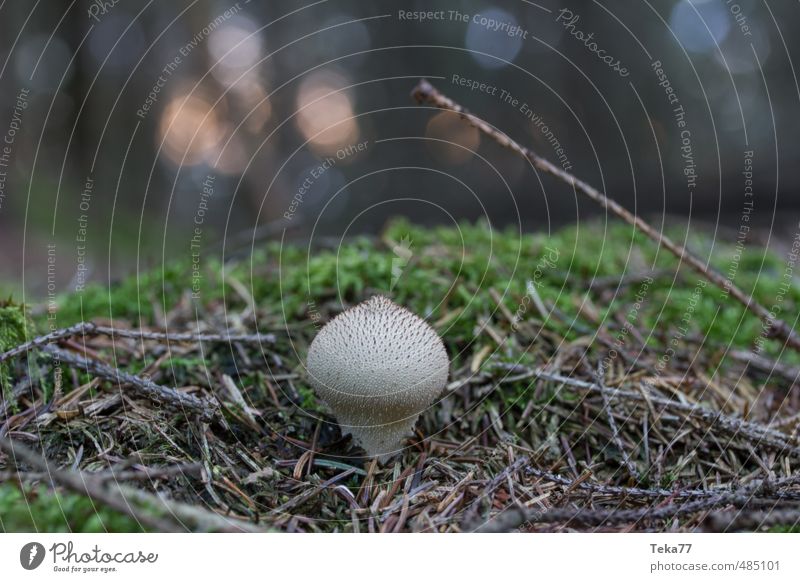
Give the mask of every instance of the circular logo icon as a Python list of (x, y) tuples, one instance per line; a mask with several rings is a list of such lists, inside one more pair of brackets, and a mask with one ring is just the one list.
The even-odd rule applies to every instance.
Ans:
[(43, 545), (37, 542), (30, 542), (23, 546), (20, 552), (20, 562), (23, 568), (27, 570), (33, 570), (40, 566), (45, 557), (45, 549)]

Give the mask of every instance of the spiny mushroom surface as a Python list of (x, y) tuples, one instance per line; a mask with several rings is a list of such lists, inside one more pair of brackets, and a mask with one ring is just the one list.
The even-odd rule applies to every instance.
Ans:
[(307, 358), (307, 367), (311, 384), (332, 410), (345, 433), (351, 433), (370, 455), (384, 461), (400, 449), (403, 438), (411, 433), (419, 414), (437, 398), (448, 380), (449, 359), (441, 339), (430, 325), (413, 313), (382, 296), (376, 296), (340, 314), (323, 327), (311, 344)]

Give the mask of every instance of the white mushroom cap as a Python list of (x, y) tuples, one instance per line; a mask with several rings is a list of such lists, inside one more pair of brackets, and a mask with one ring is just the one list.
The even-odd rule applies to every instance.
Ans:
[(399, 449), (403, 438), (411, 433), (419, 414), (431, 404), (442, 391), (448, 379), (449, 360), (442, 341), (432, 327), (419, 317), (382, 296), (376, 296), (340, 314), (323, 327), (310, 345), (307, 361), (310, 382), (335, 414), (344, 432), (350, 432), (370, 455), (383, 461)]

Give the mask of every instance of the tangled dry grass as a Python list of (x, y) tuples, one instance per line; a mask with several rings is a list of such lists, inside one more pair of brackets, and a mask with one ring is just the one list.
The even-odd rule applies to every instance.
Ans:
[[(308, 407), (301, 355), (314, 331), (278, 328), (255, 335), (247, 323), (254, 313), (233, 312), (221, 302), (216, 313), (204, 314), (209, 330), (192, 329), (192, 304), (185, 300), (166, 315), (168, 334), (127, 330), (124, 326), (80, 325), (41, 340), (36, 348), (70, 368), (63, 391), (50, 401), (30, 382), (17, 382), (13, 397), (18, 412), (10, 413), (10, 399), (2, 407), (3, 479), (28, 484), (40, 482), (70, 489), (126, 513), (145, 529), (176, 530), (385, 531), (665, 531), (750, 529), (797, 523), (800, 518), (800, 452), (796, 431), (800, 419), (794, 369), (779, 369), (788, 392), (755, 390), (749, 378), (777, 371), (775, 367), (746, 354), (733, 354), (741, 362), (712, 379), (702, 372), (719, 356), (688, 337), (665, 365), (662, 352), (648, 345), (637, 330), (630, 330), (624, 348), (616, 339), (624, 328), (597, 331), (568, 340), (544, 325), (554, 310), (538, 297), (541, 312), (521, 320), (502, 308), (478, 330), (497, 345), (517, 345), (533, 351), (531, 365), (502, 363), (486, 348), (470, 354), (456, 370), (441, 401), (424, 413), (402, 456), (383, 467), (363, 456), (328, 414)], [(334, 301), (318, 307), (323, 321), (343, 307)], [(137, 361), (150, 362), (134, 375), (116, 375)], [(23, 443), (42, 451), (44, 462)], [(87, 382), (78, 377), (79, 370), (89, 371)]]

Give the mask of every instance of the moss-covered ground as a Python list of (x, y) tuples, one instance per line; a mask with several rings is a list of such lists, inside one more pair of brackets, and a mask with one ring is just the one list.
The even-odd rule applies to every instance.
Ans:
[[(198, 274), (189, 260), (59, 298), (58, 328), (86, 320), (122, 328), (173, 332), (270, 333), (275, 341), (198, 343), (81, 336), (61, 341), (61, 347), (207, 400), (217, 407), (212, 421), (155, 404), (131, 389), (67, 366), (58, 387), (51, 360), (35, 353), (0, 364), (4, 398), (0, 416), (1, 432), (42, 452), (56, 470), (113, 475), (183, 466), (200, 468), (149, 479), (136, 478), (115, 492), (152, 496), (134, 500), (185, 529), (236, 529), (244, 524), (289, 531), (454, 531), (484, 527), (540, 529), (698, 529), (737, 505), (733, 494), (746, 488), (758, 509), (796, 504), (798, 394), (793, 377), (800, 358), (764, 332), (763, 322), (625, 224), (593, 222), (547, 234), (522, 234), (478, 224), (426, 229), (397, 220), (375, 238), (357, 238), (318, 246), (269, 243), (245, 258), (205, 257)], [(452, 359), (451, 383), (441, 400), (424, 413), (403, 454), (384, 468), (372, 463), (341, 431), (306, 382), (303, 365), (307, 346), (320, 326), (344, 308), (380, 293), (426, 318), (442, 336)], [(0, 527), (8, 531), (137, 531), (142, 523), (55, 484), (25, 465), (20, 478), (10, 457), (0, 455)], [(697, 229), (688, 234), (677, 227), (670, 233), (781, 318), (794, 325), (800, 297), (789, 258), (750, 243), (743, 248)], [(52, 322), (39, 306), (29, 305), (27, 322), (12, 302), (0, 307), (0, 353), (49, 328)], [(680, 510), (682, 500), (717, 499), (695, 511)], [(780, 484), (768, 495), (751, 487), (765, 478)], [(609, 517), (615, 509), (633, 512), (628, 520)], [(648, 511), (665, 506), (675, 508), (664, 517)], [(208, 518), (222, 516), (228, 526)]]

